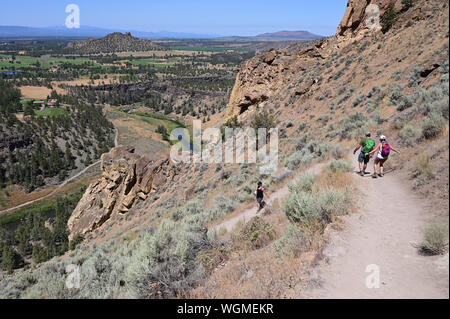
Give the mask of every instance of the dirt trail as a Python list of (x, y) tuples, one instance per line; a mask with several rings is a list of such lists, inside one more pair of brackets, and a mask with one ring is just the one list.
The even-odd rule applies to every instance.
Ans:
[[(224, 228), (229, 232), (233, 230), (239, 223), (244, 223), (248, 221), (257, 215), (257, 209), (256, 204), (252, 208), (248, 209), (229, 219), (213, 227), (217, 232)], [(288, 187), (285, 186), (270, 194), (265, 200), (268, 205), (271, 205), (275, 199), (281, 200), (286, 197), (289, 193)], [(304, 173), (308, 173), (310, 174), (317, 175), (326, 164), (322, 163), (318, 163), (307, 169)]]
[[(432, 257), (419, 255), (417, 249), (411, 244), (421, 242), (423, 234), (422, 230), (432, 212), (429, 212), (424, 202), (410, 191), (407, 183), (402, 183), (397, 173), (392, 172), (379, 179), (363, 178), (355, 174), (356, 184), (361, 192), (364, 192), (359, 212), (346, 217), (344, 223), (344, 230), (330, 232), (329, 242), (323, 250), (324, 260), (315, 270), (311, 284), (307, 297), (315, 298), (449, 298), (449, 280), (448, 255)], [(380, 287), (369, 289), (366, 285), (366, 278), (375, 272), (366, 272), (367, 265), (377, 265), (379, 269)]]

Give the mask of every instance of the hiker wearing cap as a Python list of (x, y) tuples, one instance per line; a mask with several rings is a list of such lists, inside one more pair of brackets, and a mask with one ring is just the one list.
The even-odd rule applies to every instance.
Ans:
[(264, 194), (266, 191), (264, 187), (263, 186), (262, 182), (258, 182), (257, 190), (255, 191), (257, 202), (258, 207), (258, 211), (260, 211), (263, 207), (264, 209), (264, 204), (263, 197), (264, 199)]
[(359, 169), (359, 173), (362, 177), (363, 176), (367, 173), (366, 172), (367, 165), (371, 158), (370, 153), (373, 149), (375, 145), (375, 141), (374, 140), (369, 137), (371, 137), (371, 133), (366, 131), (365, 136), (365, 137), (360, 143), (354, 150), (353, 154), (357, 154), (356, 153), (360, 148), (361, 150), (360, 154), (358, 157)]
[[(370, 154), (371, 155), (378, 151), (377, 157), (375, 158), (374, 165), (374, 172), (372, 176), (373, 178), (382, 177), (384, 176), (384, 164), (387, 160), (390, 154), (391, 149), (392, 150), (397, 153), (399, 154), (401, 153), (392, 146), (393, 145), (388, 144), (386, 140), (386, 136), (382, 135), (381, 137), (380, 135), (380, 143), (376, 146), (374, 150), (371, 151)], [(378, 170), (377, 166), (379, 165), (380, 167), (380, 173), (377, 174)]]

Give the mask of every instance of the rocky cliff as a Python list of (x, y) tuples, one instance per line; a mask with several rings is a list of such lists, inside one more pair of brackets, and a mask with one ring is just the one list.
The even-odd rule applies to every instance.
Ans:
[(71, 234), (70, 238), (79, 233), (85, 235), (102, 226), (105, 222), (119, 214), (125, 214), (140, 201), (146, 200), (150, 194), (160, 187), (165, 184), (167, 180), (173, 178), (174, 174), (169, 165), (169, 159), (167, 158), (156, 161), (152, 161), (144, 157), (134, 154), (134, 148), (127, 146), (120, 146), (113, 149), (108, 153), (102, 155), (101, 164), (102, 176), (90, 185), (81, 199), (68, 222), (68, 226)]
[[(296, 45), (287, 48), (282, 50), (271, 50), (263, 55), (257, 56), (245, 62), (237, 76), (235, 84), (231, 95), (227, 113), (227, 118), (239, 114), (243, 120), (252, 114), (260, 104), (268, 100), (277, 93), (284, 87), (298, 79), (298, 74), (312, 67), (319, 61), (323, 61), (328, 55), (330, 51), (329, 40), (323, 39), (316, 42), (312, 45), (305, 48), (298, 49)], [(318, 80), (314, 78), (306, 78), (296, 88), (296, 94), (300, 96), (306, 94)]]
[(403, 7), (402, 0), (349, 0), (348, 2), (346, 11), (342, 20), (337, 29), (337, 35), (340, 36), (353, 35), (365, 29), (371, 29), (372, 25), (376, 24), (377, 15), (377, 9), (372, 6), (375, 5), (378, 7), (379, 17), (382, 17), (388, 7), (393, 3), (395, 6), (396, 10), (400, 11)]
[[(227, 110), (227, 118), (237, 115), (243, 120), (252, 115), (257, 108), (266, 108), (271, 107), (265, 101), (271, 100), (274, 95), (278, 94), (290, 84), (295, 84), (295, 94), (302, 97), (314, 89), (315, 84), (320, 83), (320, 76), (314, 77), (303, 77), (301, 73), (319, 64), (323, 64), (331, 54), (347, 46), (352, 42), (368, 34), (375, 34), (381, 32), (380, 20), (389, 5), (393, 3), (397, 11), (402, 9), (402, 0), (349, 0), (345, 14), (337, 30), (336, 36), (312, 42), (308, 42), (303, 45), (297, 44), (281, 50), (271, 50), (263, 55), (257, 56), (243, 64), (237, 76)], [(373, 9), (373, 5), (377, 5), (378, 11)], [(373, 22), (367, 24), (369, 20)]]

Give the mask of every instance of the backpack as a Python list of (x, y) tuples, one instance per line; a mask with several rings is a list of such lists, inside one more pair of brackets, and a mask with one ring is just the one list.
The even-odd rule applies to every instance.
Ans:
[(390, 145), (387, 143), (386, 143), (382, 144), (381, 156), (382, 155), (384, 157), (388, 157), (390, 154)]
[(372, 139), (366, 139), (365, 145), (362, 149), (362, 152), (365, 154), (369, 153), (374, 149), (375, 145), (375, 141)]

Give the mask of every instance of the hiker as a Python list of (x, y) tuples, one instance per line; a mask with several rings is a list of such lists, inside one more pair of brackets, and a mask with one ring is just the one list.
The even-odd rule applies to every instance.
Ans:
[[(387, 160), (390, 154), (391, 150), (395, 151), (398, 155), (400, 152), (392, 146), (386, 142), (386, 136), (382, 135), (381, 137), (380, 135), (380, 142), (376, 147), (376, 148), (369, 153), (371, 155), (378, 151), (378, 154), (374, 162), (374, 172), (372, 176), (373, 178), (382, 177), (384, 176), (384, 164)], [(380, 167), (380, 173), (377, 174), (378, 170), (377, 168), (378, 164)]]
[(264, 203), (263, 199), (264, 197), (264, 193), (266, 193), (266, 191), (264, 187), (263, 186), (262, 182), (258, 182), (258, 186), (256, 192), (255, 190), (257, 202), (258, 208), (258, 212), (262, 209), (264, 208)]
[(372, 151), (375, 145), (375, 141), (374, 140), (369, 137), (371, 137), (371, 133), (366, 131), (365, 135), (365, 139), (361, 141), (361, 142), (355, 149), (353, 153), (354, 155), (360, 149), (361, 149), (361, 153), (358, 157), (359, 167), (359, 174), (364, 177), (366, 173), (366, 169), (371, 157), (369, 153)]

